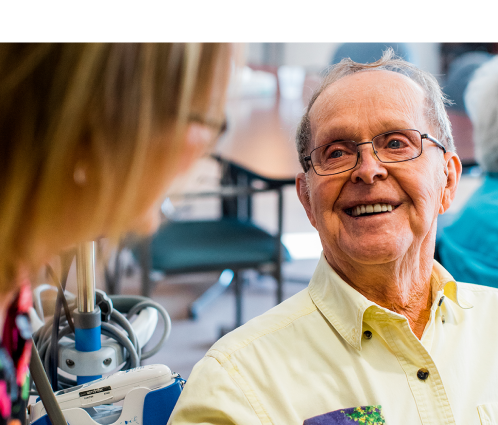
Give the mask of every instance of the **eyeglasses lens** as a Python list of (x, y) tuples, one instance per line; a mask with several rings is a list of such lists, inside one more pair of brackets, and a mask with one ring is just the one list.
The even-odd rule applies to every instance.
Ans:
[(376, 136), (373, 140), (373, 144), (376, 154), (380, 161), (385, 162), (395, 162), (404, 161), (415, 158), (420, 155), (422, 144), (421, 134), (415, 130), (399, 130)]
[(354, 167), (357, 161), (357, 144), (353, 141), (339, 141), (326, 145), (314, 150), (311, 154), (311, 162), (318, 174), (337, 173), (349, 170)]

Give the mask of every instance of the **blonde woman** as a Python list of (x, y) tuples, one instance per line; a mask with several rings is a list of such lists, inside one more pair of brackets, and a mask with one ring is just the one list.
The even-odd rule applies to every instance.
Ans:
[(233, 46), (222, 44), (2, 44), (0, 48), (0, 394), (0, 423), (16, 424), (24, 418), (24, 403), (27, 396), (26, 375), (30, 352), (29, 327), (26, 312), (30, 304), (30, 277), (53, 255), (80, 242), (94, 239), (104, 235), (114, 240), (126, 232), (149, 233), (158, 226), (158, 208), (168, 185), (177, 174), (187, 168), (215, 139), (223, 122), (223, 108)]

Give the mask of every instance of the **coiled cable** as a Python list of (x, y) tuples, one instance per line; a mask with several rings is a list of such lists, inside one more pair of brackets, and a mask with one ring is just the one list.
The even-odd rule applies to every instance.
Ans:
[[(171, 333), (171, 319), (165, 308), (156, 302), (141, 296), (116, 295), (107, 297), (112, 301), (112, 307), (108, 321), (101, 321), (101, 334), (115, 341), (125, 349), (125, 361), (118, 370), (127, 370), (139, 366), (141, 361), (149, 358), (158, 352)], [(159, 340), (153, 348), (143, 353), (136, 333), (130, 321), (143, 310), (150, 307), (156, 309), (163, 321), (163, 331)], [(54, 322), (53, 318), (49, 318), (32, 336), (48, 376), (53, 361), (51, 348), (53, 331), (52, 327)], [(68, 322), (66, 312), (62, 310), (59, 317), (59, 325), (57, 334), (58, 342), (63, 338), (69, 338), (74, 340), (74, 334)], [(76, 385), (76, 380), (70, 378), (64, 374), (57, 373), (57, 389), (64, 389)], [(68, 302), (68, 307), (71, 312), (76, 309), (76, 302)]]

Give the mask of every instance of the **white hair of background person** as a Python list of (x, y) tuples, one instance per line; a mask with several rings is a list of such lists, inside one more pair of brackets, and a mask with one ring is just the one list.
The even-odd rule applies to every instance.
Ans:
[(464, 95), (465, 107), (473, 125), (473, 129), (475, 149), (475, 156), (476, 160), (483, 170), (489, 172), (498, 172), (498, 55), (477, 69), (468, 85)]

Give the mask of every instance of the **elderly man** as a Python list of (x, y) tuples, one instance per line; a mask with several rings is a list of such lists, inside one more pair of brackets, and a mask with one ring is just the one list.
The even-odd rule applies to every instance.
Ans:
[(433, 259), (437, 217), (451, 206), (462, 168), (454, 148), (440, 88), (433, 77), (387, 52), (380, 61), (365, 65), (346, 60), (333, 68), (312, 100), (298, 130), (298, 149), (304, 172), (297, 176), (297, 192), (310, 220), (319, 233), (324, 251), (308, 288), (218, 341), (195, 367), (173, 414), (172, 423), (249, 424), (462, 424), (498, 423), (498, 334), (494, 327), (498, 320), (498, 293), (494, 289), (458, 283)]

